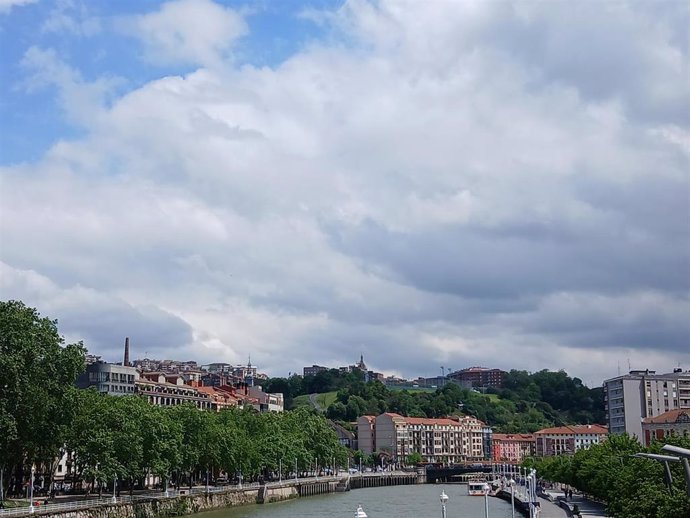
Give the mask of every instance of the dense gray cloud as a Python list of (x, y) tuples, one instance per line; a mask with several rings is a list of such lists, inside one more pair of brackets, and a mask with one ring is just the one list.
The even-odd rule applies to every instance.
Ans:
[[(689, 367), (690, 251), (690, 134), (688, 126), (688, 50), (681, 23), (688, 10), (671, 2), (654, 11), (638, 2), (611, 5), (571, 4), (351, 1), (335, 12), (307, 13), (332, 31), (272, 69), (237, 65), (227, 53), (252, 22), (229, 9), (187, 0), (128, 22), (155, 21), (155, 32), (141, 34), (148, 58), (170, 59), (168, 32), (190, 35), (205, 13), (222, 13), (224, 18), (207, 37), (185, 45), (182, 62), (204, 64), (186, 75), (161, 77), (113, 99), (108, 80), (89, 83), (54, 50), (31, 47), (24, 58), (32, 87), (54, 86), (68, 118), (84, 128), (84, 137), (56, 143), (39, 161), (2, 168), (2, 298), (20, 298), (62, 321), (67, 336), (85, 340), (94, 352), (118, 356), (123, 338), (130, 335), (138, 353), (208, 361), (252, 362), (276, 376), (316, 363), (338, 365), (354, 361), (362, 352), (371, 368), (410, 376), (438, 374), (441, 365), (459, 368), (479, 364), (504, 368), (565, 369), (593, 384), (616, 372), (620, 361), (664, 371), (680, 362)], [(198, 4), (193, 21), (177, 14)]]

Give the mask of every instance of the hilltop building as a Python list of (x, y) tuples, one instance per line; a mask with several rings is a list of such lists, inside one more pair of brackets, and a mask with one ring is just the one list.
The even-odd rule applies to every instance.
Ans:
[(658, 416), (671, 410), (682, 409), (690, 409), (690, 371), (685, 372), (681, 369), (674, 369), (673, 373), (658, 374), (654, 371), (646, 370), (632, 370), (627, 374), (615, 377), (604, 381), (604, 397), (606, 418), (609, 429), (612, 434), (620, 434), (627, 433), (635, 437), (642, 443), (644, 438), (642, 424), (644, 419)]
[(323, 372), (329, 370), (327, 367), (316, 365), (315, 364), (310, 367), (304, 367), (303, 370), (303, 376), (313, 376), (321, 372)]
[(469, 388), (489, 388), (487, 387), (502, 388), (506, 372), (495, 368), (475, 367), (471, 367), (450, 373), (447, 377), (464, 387)]
[[(149, 403), (159, 406), (175, 406), (183, 404), (191, 404), (202, 410), (217, 411), (230, 407), (245, 407), (250, 406), (262, 412), (282, 412), (284, 408), (283, 393), (265, 393), (260, 386), (254, 384), (255, 380), (264, 377), (256, 372), (256, 368), (249, 362), (247, 366), (233, 366), (229, 364), (211, 364), (212, 372), (199, 369), (195, 361), (180, 362), (172, 360), (134, 360), (134, 366), (129, 366), (129, 339), (126, 338), (124, 358), (122, 364), (114, 364), (97, 361), (87, 365), (85, 371), (77, 380), (77, 386), (84, 389), (94, 387), (99, 392), (110, 395), (139, 395), (147, 399)], [(161, 370), (151, 370), (155, 366)]]

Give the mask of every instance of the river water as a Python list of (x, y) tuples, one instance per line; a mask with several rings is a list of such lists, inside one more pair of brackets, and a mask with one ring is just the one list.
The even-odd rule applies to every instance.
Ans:
[[(442, 490), (448, 495), (447, 518), (484, 518), (484, 496), (467, 496), (467, 486), (458, 484), (423, 484), (422, 485), (396, 486), (359, 489), (342, 493), (305, 497), (283, 502), (210, 511), (200, 514), (198, 518), (280, 518), (333, 517), (352, 518), (360, 503), (369, 518), (437, 518), (441, 516), (441, 507), (439, 496)], [(489, 517), (494, 518), (511, 518), (511, 505), (497, 498), (489, 497)], [(517, 511), (515, 516), (521, 516)]]

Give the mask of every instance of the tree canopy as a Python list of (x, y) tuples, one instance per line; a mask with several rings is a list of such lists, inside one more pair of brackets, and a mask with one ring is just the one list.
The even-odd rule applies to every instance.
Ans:
[[(661, 448), (664, 443), (654, 442), (650, 448), (643, 448), (636, 439), (626, 435), (611, 436), (604, 442), (585, 450), (580, 450), (571, 456), (563, 456), (528, 459), (524, 464), (528, 467), (535, 467), (540, 478), (569, 485), (605, 503), (610, 516), (615, 517), (664, 518), (677, 518), (683, 516), (690, 516), (690, 499), (686, 495), (685, 479), (680, 463), (671, 465), (674, 483), (672, 495), (665, 485), (664, 479), (663, 466), (660, 462), (642, 458), (635, 458), (631, 456), (638, 452), (661, 453)], [(671, 435), (664, 441), (686, 448), (690, 447), (690, 439)]]
[(0, 470), (21, 462), (52, 462), (63, 444), (76, 409), (73, 403), (76, 390), (74, 383), (77, 377), (84, 369), (85, 349), (81, 343), (65, 344), (57, 329), (57, 321), (43, 317), (35, 310), (18, 301), (0, 301)]

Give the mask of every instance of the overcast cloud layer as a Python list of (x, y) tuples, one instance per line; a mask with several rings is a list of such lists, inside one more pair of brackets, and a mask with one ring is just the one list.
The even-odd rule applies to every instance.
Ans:
[[(13, 88), (27, 99), (49, 92), (70, 134), (56, 133), (50, 145), (36, 155), (0, 167), (0, 287), (3, 299), (17, 298), (58, 320), (67, 340), (83, 339), (91, 352), (118, 362), (125, 335), (131, 338), (133, 357), (152, 357), (252, 363), (272, 375), (287, 375), (313, 363), (335, 366), (354, 362), (362, 351), (371, 369), (410, 376), (439, 374), (441, 365), (454, 369), (477, 365), (510, 369), (564, 369), (593, 385), (628, 368), (690, 369), (690, 88), (688, 5), (684, 2), (486, 2), (352, 1), (329, 8), (306, 7), (292, 15), (315, 24), (319, 34), (273, 66), (258, 66), (240, 49), (263, 5), (225, 5), (207, 0), (179, 0), (129, 14), (89, 13), (70, 2), (58, 2), (43, 30), (82, 40), (87, 54), (91, 34), (108, 34), (137, 44), (124, 59), (156, 76), (142, 81), (121, 72), (86, 74), (78, 55), (26, 38)], [(34, 3), (0, 2), (3, 28)]]

